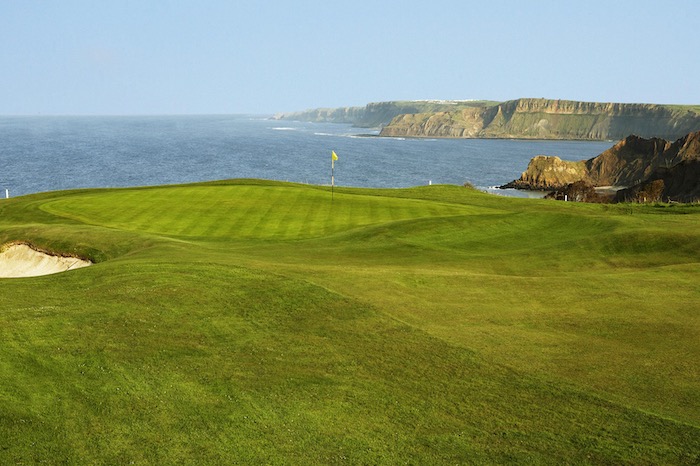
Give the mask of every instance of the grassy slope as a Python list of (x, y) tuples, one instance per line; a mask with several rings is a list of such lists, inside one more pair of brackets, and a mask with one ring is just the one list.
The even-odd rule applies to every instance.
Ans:
[(400, 462), (691, 463), (700, 461), (700, 338), (699, 231), (700, 208), (611, 207), (495, 198), (461, 188), (436, 186), (403, 190), (337, 189), (332, 204), (326, 188), (240, 180), (234, 182), (170, 187), (41, 194), (0, 203), (0, 241), (26, 238), (41, 246), (88, 255), (100, 261), (96, 266), (54, 276), (0, 281), (0, 462), (78, 463), (313, 462), (392, 463)]

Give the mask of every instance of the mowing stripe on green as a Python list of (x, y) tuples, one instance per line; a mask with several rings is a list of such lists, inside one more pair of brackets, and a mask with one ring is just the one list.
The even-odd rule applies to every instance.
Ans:
[(490, 213), (490, 209), (471, 206), (437, 203), (430, 201), (337, 193), (332, 201), (327, 192), (304, 187), (250, 186), (192, 186), (186, 187), (109, 191), (79, 195), (48, 202), (42, 206), (46, 212), (92, 224), (122, 229), (168, 235), (217, 238), (293, 239), (326, 235), (361, 226), (416, 218)]

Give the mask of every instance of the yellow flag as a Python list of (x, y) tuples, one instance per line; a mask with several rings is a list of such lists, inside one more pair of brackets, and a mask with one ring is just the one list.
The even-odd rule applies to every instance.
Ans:
[(332, 152), (332, 161), (337, 161), (338, 159), (338, 158), (337, 154), (333, 151)]

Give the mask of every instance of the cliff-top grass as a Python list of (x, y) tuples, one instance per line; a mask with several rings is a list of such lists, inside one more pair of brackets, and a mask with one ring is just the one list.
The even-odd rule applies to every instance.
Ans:
[(191, 185), (44, 193), (0, 201), (0, 244), (22, 240), (42, 249), (88, 257), (96, 265), (55, 275), (0, 280), (0, 464), (437, 464), (697, 464), (700, 460), (700, 211), (697, 206), (591, 205), (495, 197), (453, 185), (390, 190), (336, 188), (331, 198), (331, 188), (254, 180), (235, 180)]

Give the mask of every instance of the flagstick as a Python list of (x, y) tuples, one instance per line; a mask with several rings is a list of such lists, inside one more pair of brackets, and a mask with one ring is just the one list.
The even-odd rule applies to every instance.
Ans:
[(333, 202), (334, 190), (334, 163), (338, 158), (335, 152), (331, 150), (331, 178), (332, 196), (332, 200)]

